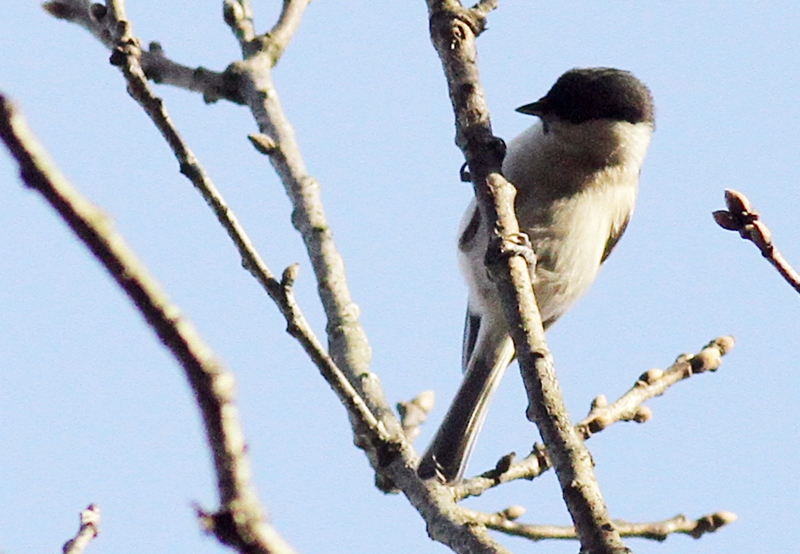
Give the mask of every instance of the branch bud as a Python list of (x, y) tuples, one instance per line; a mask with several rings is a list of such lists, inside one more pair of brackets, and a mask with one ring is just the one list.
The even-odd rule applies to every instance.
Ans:
[(663, 377), (664, 371), (658, 368), (654, 368), (649, 370), (645, 372), (639, 377), (639, 381), (649, 385), (654, 383)]
[(523, 516), (526, 512), (525, 507), (518, 505), (514, 505), (507, 508), (498, 514), (506, 519), (512, 521), (518, 519)]
[(714, 340), (711, 344), (716, 346), (720, 351), (721, 355), (726, 355), (732, 350), (735, 345), (735, 340), (733, 336), (723, 336)]
[(603, 408), (608, 406), (608, 400), (606, 396), (600, 393), (592, 402), (591, 407), (592, 410), (599, 408)]
[(636, 412), (633, 417), (633, 421), (637, 423), (644, 423), (648, 421), (653, 418), (653, 413), (651, 409), (647, 406), (639, 406)]

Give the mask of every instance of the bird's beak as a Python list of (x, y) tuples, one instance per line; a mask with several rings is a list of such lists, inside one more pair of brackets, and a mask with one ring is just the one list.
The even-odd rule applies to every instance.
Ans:
[(546, 100), (543, 98), (535, 102), (516, 108), (515, 112), (516, 111), (523, 114), (540, 117), (549, 111), (547, 105)]

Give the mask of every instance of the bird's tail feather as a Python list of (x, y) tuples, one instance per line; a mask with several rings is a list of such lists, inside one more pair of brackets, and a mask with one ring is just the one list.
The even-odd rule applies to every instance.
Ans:
[(463, 381), (442, 423), (421, 462), (418, 471), (420, 477), (427, 479), (438, 475), (444, 482), (453, 482), (461, 478), (487, 414), (490, 401), (515, 353), (512, 340), (508, 334), (503, 333), (492, 336), (487, 332), (492, 326), (484, 326), (478, 334), (474, 347), (470, 353)]

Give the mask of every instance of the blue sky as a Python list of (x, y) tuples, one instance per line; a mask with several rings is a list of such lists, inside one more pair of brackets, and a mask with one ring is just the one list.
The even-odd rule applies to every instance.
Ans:
[[(790, 552), (796, 550), (800, 453), (796, 408), (800, 302), (751, 245), (714, 226), (710, 213), (723, 207), (723, 188), (748, 193), (786, 256), (800, 265), (799, 219), (800, 67), (796, 37), (800, 16), (795, 3), (538, 2), (503, 0), (478, 44), (483, 81), (497, 134), (509, 140), (532, 122), (512, 110), (541, 96), (564, 70), (578, 66), (612, 66), (631, 70), (652, 88), (657, 108), (657, 131), (643, 172), (639, 204), (628, 231), (588, 295), (548, 333), (568, 406), (578, 420), (599, 392), (615, 399), (650, 367), (667, 367), (680, 352), (693, 352), (718, 335), (733, 334), (738, 344), (716, 374), (695, 377), (649, 403), (655, 417), (645, 425), (619, 424), (589, 442), (612, 516), (637, 522), (730, 509), (740, 517), (734, 525), (698, 541), (678, 535), (661, 544), (635, 539), (628, 543), (638, 553)], [(285, 330), (283, 319), (239, 262), (234, 249), (144, 114), (128, 97), (120, 73), (107, 63), (108, 53), (81, 28), (49, 18), (36, 2), (12, 2), (0, 18), (0, 89), (19, 101), (34, 129), (71, 181), (114, 218), (120, 230), (238, 378), (239, 401), (260, 494), (284, 537), (301, 552), (443, 553), (447, 549), (428, 540), (422, 521), (402, 497), (381, 495), (362, 453), (354, 448), (343, 408)], [(56, 551), (76, 529), (78, 512), (93, 501), (103, 509), (103, 531), (88, 552), (222, 552), (220, 545), (199, 533), (191, 503), (215, 507), (214, 481), (197, 410), (182, 373), (111, 280), (38, 196), (22, 187), (9, 157), (0, 153), (0, 260), (0, 549), (5, 554)], [(453, 142), (453, 119), (438, 58), (429, 42), (424, 1), (398, 3), (314, 1), (273, 77), (296, 132), (310, 171), (320, 181), (326, 207), (374, 353), (373, 364), (392, 403), (433, 388), (440, 398), (432, 419), (437, 424), (459, 381), (460, 342), (466, 293), (455, 260), (455, 232), (472, 190), (457, 179), (462, 157)], [(298, 299), (320, 335), (325, 327), (303, 246), (289, 223), (290, 205), (269, 164), (245, 139), (256, 127), (245, 109), (223, 103), (206, 106), (196, 94), (157, 86), (185, 138), (239, 215), (273, 272), (299, 261)], [(145, 41), (159, 40), (168, 55), (183, 63), (221, 70), (238, 55), (237, 44), (222, 21), (220, 1), (182, 2), (129, 1), (133, 31)], [(524, 393), (517, 371), (510, 371), (495, 401), (469, 471), (480, 472), (509, 450), (525, 453), (537, 436), (524, 417)], [(529, 509), (525, 521), (567, 524), (567, 517), (553, 474), (493, 491), (467, 505), (493, 511), (518, 503)], [(500, 537), (515, 552), (574, 553), (577, 543), (532, 543)], [(279, 2), (253, 2), (260, 32), (272, 25)], [(430, 424), (419, 440), (423, 446), (435, 429)]]

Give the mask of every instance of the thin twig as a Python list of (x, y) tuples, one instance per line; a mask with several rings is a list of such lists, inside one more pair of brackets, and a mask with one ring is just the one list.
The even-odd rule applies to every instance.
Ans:
[[(308, 0), (285, 0), (280, 18), (270, 33), (250, 39), (252, 16), (248, 0), (232, 0), (224, 15), (242, 45), (245, 60), (233, 63), (221, 74), (199, 68), (193, 71), (167, 59), (158, 43), (151, 43), (150, 52), (141, 52), (141, 64), (145, 75), (153, 80), (195, 90), (191, 85), (201, 86), (204, 98), (208, 103), (223, 98), (249, 106), (262, 132), (250, 138), (260, 151), (268, 156), (282, 181), (293, 206), (293, 222), (303, 238), (316, 276), (319, 292), (327, 318), (328, 351), (335, 367), (341, 371), (357, 394), (346, 394), (348, 408), (359, 397), (367, 403), (366, 410), (379, 419), (379, 426), (365, 424), (366, 418), (351, 418), (357, 445), (365, 449), (373, 466), (378, 473), (378, 486), (384, 490), (393, 490), (394, 485), (382, 475), (390, 459), (396, 458), (398, 450), (405, 451), (404, 457), (414, 457), (413, 452), (405, 449), (402, 429), (384, 395), (377, 376), (369, 371), (371, 351), (364, 331), (358, 320), (359, 308), (353, 301), (347, 284), (343, 262), (332, 236), (321, 201), (319, 183), (308, 174), (291, 126), (282, 109), (278, 95), (272, 83), (270, 68), (276, 63), (297, 26)], [(54, 16), (77, 23), (87, 29), (108, 48), (116, 49), (120, 34), (130, 31), (130, 25), (119, 11), (121, 5), (112, 3), (106, 7), (80, 0), (51, 0), (43, 6)], [(137, 46), (123, 43), (123, 53), (112, 54), (112, 61), (127, 65), (125, 49)], [(195, 170), (191, 164), (182, 164), (182, 169), (190, 173)], [(304, 326), (289, 324), (289, 331), (293, 333)], [(391, 441), (375, 443), (378, 437), (391, 437)], [(320, 362), (319, 349), (314, 346), (316, 362)], [(187, 72), (197, 78), (187, 83)]]
[(696, 355), (681, 355), (672, 366), (665, 371), (658, 369), (652, 369), (642, 374), (630, 390), (611, 405), (604, 405), (603, 397), (596, 398), (589, 415), (576, 426), (579, 433), (585, 440), (614, 423), (620, 421), (634, 421), (641, 424), (652, 417), (650, 410), (641, 404), (645, 401), (663, 394), (673, 385), (696, 374), (716, 371), (721, 363), (721, 357), (730, 352), (735, 344), (734, 337), (724, 336), (711, 341)]
[(285, 0), (283, 4), (283, 8), (278, 20), (271, 30), (264, 36), (267, 41), (273, 67), (277, 63), (288, 45), (299, 25), (304, 12), (311, 0)]
[(119, 66), (128, 84), (129, 93), (145, 111), (162, 134), (179, 163), (181, 172), (187, 177), (201, 194), (235, 245), (242, 259), (242, 264), (256, 279), (279, 308), (287, 321), (287, 331), (296, 338), (351, 413), (369, 429), (373, 429), (382, 440), (388, 440), (388, 435), (362, 399), (324, 349), (290, 291), (298, 270), (294, 265), (279, 282), (262, 259), (239, 220), (194, 154), (182, 138), (169, 115), (162, 100), (153, 94), (141, 65), (141, 50), (137, 39), (133, 36), (130, 24), (124, 18), (124, 13), (112, 12), (115, 18), (122, 23), (117, 28), (124, 29), (112, 56), (112, 63)]
[(718, 225), (724, 229), (738, 232), (743, 239), (748, 240), (757, 246), (762, 254), (776, 269), (780, 275), (800, 294), (800, 275), (783, 256), (773, 244), (771, 231), (760, 218), (760, 214), (752, 209), (751, 201), (742, 193), (731, 189), (725, 191), (725, 199), (728, 210), (721, 210), (713, 212), (713, 216)]
[(239, 41), (243, 52), (244, 52), (248, 44), (255, 38), (256, 34), (253, 19), (253, 13), (250, 0), (223, 0), (223, 16), (226, 23), (231, 29)]
[[(151, 42), (148, 49), (142, 52), (142, 65), (148, 78), (158, 83), (164, 84), (203, 94), (204, 101), (211, 103), (223, 99), (239, 104), (244, 102), (228, 84), (229, 78), (228, 74), (207, 69), (203, 67), (190, 67), (174, 62), (167, 57), (161, 44), (157, 42)], [(113, 49), (116, 43), (114, 38), (117, 34), (112, 18), (108, 17), (108, 8), (101, 4), (93, 4), (87, 0), (51, 0), (43, 4), (43, 8), (53, 16), (79, 25), (88, 31), (109, 49)]]
[[(576, 425), (576, 432), (585, 440), (613, 424), (620, 421), (632, 421), (643, 423), (651, 417), (652, 413), (643, 403), (664, 393), (673, 385), (696, 374), (716, 371), (721, 363), (721, 358), (734, 348), (734, 337), (724, 336), (711, 341), (696, 355), (681, 355), (672, 366), (665, 370), (651, 369), (641, 375), (631, 389), (613, 403), (609, 405), (603, 396), (599, 396), (594, 400), (589, 415)], [(453, 486), (453, 494), (458, 500), (471, 496), (478, 496), (487, 490), (506, 482), (521, 479), (532, 480), (551, 468), (551, 463), (546, 450), (542, 445), (536, 445), (531, 454), (517, 463), (505, 456), (500, 460), (495, 468), (475, 477), (463, 481)]]
[(311, 0), (285, 0), (280, 14), (276, 23), (270, 31), (263, 35), (257, 36), (253, 24), (253, 13), (249, 0), (224, 0), (223, 11), (224, 18), (238, 40), (245, 59), (257, 55), (266, 54), (269, 58), (269, 67), (276, 65), (289, 43), (299, 25), (305, 10)]
[[(394, 484), (383, 475), (391, 459), (407, 464), (413, 454), (407, 447), (400, 423), (388, 403), (376, 375), (370, 371), (371, 350), (364, 330), (359, 321), (359, 309), (353, 300), (347, 282), (344, 264), (326, 217), (319, 182), (308, 174), (294, 131), (281, 106), (279, 95), (273, 84), (271, 69), (280, 57), (307, 4), (307, 0), (286, 0), (279, 21), (271, 32), (256, 39), (258, 49), (246, 48), (244, 60), (234, 63), (226, 70), (240, 97), (250, 109), (259, 127), (259, 133), (250, 137), (255, 147), (267, 156), (281, 180), (293, 206), (292, 222), (303, 238), (317, 281), (319, 294), (327, 320), (328, 351), (337, 365), (344, 373), (392, 438), (392, 445), (374, 443), (374, 432), (351, 418), (356, 444), (365, 450), (377, 475), (377, 485), (383, 490), (394, 490)], [(402, 461), (397, 455), (404, 452)]]
[[(715, 532), (722, 527), (736, 521), (737, 516), (729, 512), (717, 512), (692, 520), (681, 514), (665, 520), (654, 522), (633, 523), (622, 520), (614, 520), (614, 524), (621, 536), (649, 539), (662, 542), (671, 534), (686, 534), (696, 539), (707, 533)], [(548, 540), (575, 540), (577, 537), (574, 526), (539, 525), (525, 524), (514, 521), (524, 513), (523, 509), (516, 506), (502, 512), (491, 514), (469, 510), (464, 510), (476, 523), (506, 534), (526, 538), (533, 541)]]
[[(303, 237), (317, 278), (319, 291), (328, 320), (329, 349), (336, 365), (345, 371), (347, 378), (368, 404), (369, 411), (376, 414), (391, 439), (383, 440), (361, 422), (352, 419), (357, 444), (365, 449), (376, 472), (376, 483), (382, 490), (393, 490), (397, 485), (429, 524), (430, 534), (442, 533), (448, 535), (456, 551), (477, 554), (504, 554), (509, 552), (492, 540), (485, 528), (465, 525), (460, 511), (448, 489), (437, 482), (421, 482), (416, 473), (418, 457), (404, 436), (402, 428), (385, 399), (377, 377), (369, 371), (370, 350), (363, 330), (358, 320), (358, 307), (353, 303), (346, 283), (344, 266), (325, 217), (320, 195), (319, 183), (308, 175), (291, 126), (283, 113), (269, 70), (275, 62), (275, 49), (262, 42), (263, 48), (245, 50), (245, 60), (231, 64), (223, 76), (226, 88), (220, 96), (248, 104), (262, 131), (249, 137), (258, 151), (268, 156), (280, 177), (293, 204), (293, 223)], [(285, 38), (287, 29), (295, 28), (305, 2), (296, 0), (291, 6), (284, 5), (285, 16), (277, 29)], [(287, 301), (294, 301), (290, 293), (294, 272), (290, 267), (283, 279)], [(73, 3), (81, 0), (53, 0), (59, 3)], [(262, 37), (266, 42), (271, 38), (268, 34)], [(286, 23), (290, 13), (292, 25)]]
[(99, 527), (101, 519), (100, 511), (99, 507), (94, 504), (90, 504), (87, 508), (80, 513), (80, 523), (79, 530), (75, 537), (67, 541), (62, 548), (63, 554), (83, 554), (89, 544), (99, 533)]
[(292, 553), (292, 549), (267, 522), (253, 484), (245, 440), (234, 399), (235, 380), (177, 306), (170, 300), (114, 227), (112, 221), (78, 192), (58, 170), (10, 101), (0, 94), (0, 135), (20, 166), (22, 179), (30, 187), (39, 191), (108, 271), (133, 302), (162, 342), (184, 368), (202, 413), (207, 439), (212, 450), (222, 508), (213, 517), (214, 530), (218, 537), (241, 552), (254, 553)]
[(456, 141), (463, 151), (475, 189), (481, 216), (496, 233), (496, 239), (491, 241), (487, 255), (487, 268), (495, 278), (515, 345), (529, 401), (527, 413), (528, 419), (536, 423), (555, 467), (565, 502), (579, 534), (583, 551), (599, 554), (624, 553), (628, 551), (615, 530), (595, 478), (591, 456), (570, 422), (555, 374), (552, 356), (547, 346), (523, 248), (524, 244), (514, 210), (515, 188), (500, 175), (504, 149), (502, 141), (493, 136), (488, 110), (478, 73), (475, 36), (485, 28), (485, 10), (489, 3), (476, 10), (467, 10), (456, 0), (427, 0), (432, 41), (442, 61), (456, 118), (457, 132)]
[[(192, 69), (168, 60), (159, 43), (151, 43), (150, 51), (142, 51), (141, 64), (146, 76), (157, 82), (201, 91), (208, 103), (222, 98), (249, 106), (262, 132), (257, 136), (273, 146), (259, 150), (268, 155), (282, 182), (293, 205), (293, 223), (303, 237), (318, 283), (319, 292), (328, 321), (329, 350), (337, 365), (343, 369), (354, 386), (365, 394), (372, 410), (377, 411), (387, 426), (395, 428), (400, 434), (400, 426), (385, 399), (377, 377), (368, 370), (371, 352), (365, 333), (358, 320), (359, 308), (353, 301), (346, 283), (344, 264), (332, 236), (321, 200), (319, 183), (308, 174), (291, 125), (283, 112), (278, 94), (273, 85), (270, 71), (298, 24), (308, 0), (286, 0), (278, 22), (270, 33), (257, 37), (259, 49), (247, 49), (245, 60), (231, 64), (224, 73), (216, 73), (202, 68)], [(91, 4), (88, 0), (52, 0), (44, 4), (45, 9), (54, 16), (79, 24), (88, 30), (110, 50), (116, 47), (117, 22), (125, 18), (110, 16), (106, 7)], [(239, 19), (243, 21), (251, 17), (244, 7), (250, 5), (243, 1), (237, 3), (243, 7)], [(234, 24), (234, 32), (241, 28), (247, 24), (240, 22)]]

